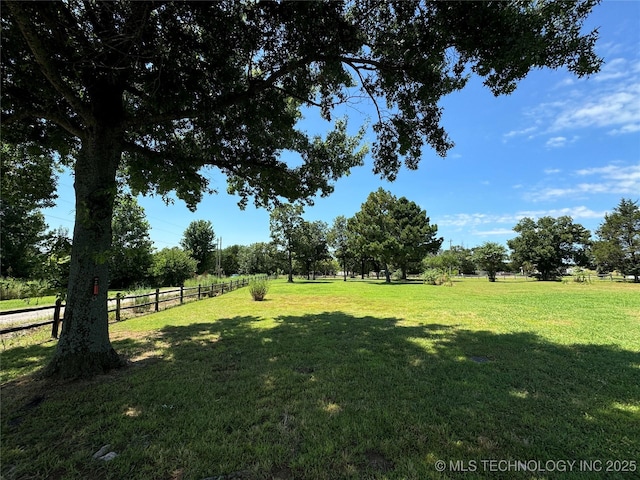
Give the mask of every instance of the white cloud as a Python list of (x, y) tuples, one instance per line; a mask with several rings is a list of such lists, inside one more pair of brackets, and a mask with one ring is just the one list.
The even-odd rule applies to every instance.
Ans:
[(576, 142), (580, 137), (575, 135), (570, 139), (563, 136), (553, 137), (548, 140), (545, 145), (548, 148), (560, 148)]
[(577, 80), (572, 77), (566, 77), (557, 84), (556, 84), (555, 88), (561, 88), (574, 85), (575, 84)]
[[(525, 217), (536, 219), (547, 216), (556, 218), (562, 216), (571, 216), (574, 220), (587, 219), (594, 219), (603, 218), (607, 211), (595, 211), (585, 206), (576, 206), (557, 209), (527, 210), (504, 214), (464, 213), (443, 216), (435, 222), (439, 227), (445, 226), (472, 229), (472, 234), (493, 235), (504, 235), (512, 232), (512, 227)], [(483, 226), (496, 226), (487, 230), (477, 230)], [(501, 228), (497, 225), (507, 225), (512, 226), (509, 228)]]
[(574, 220), (581, 219), (586, 219), (603, 218), (606, 212), (604, 211), (596, 211), (584, 206), (579, 206), (577, 207), (570, 207), (558, 209), (554, 209), (531, 211), (524, 211), (519, 213), (524, 217), (537, 218), (548, 216), (556, 218), (562, 216), (571, 216)]
[(554, 175), (559, 173), (563, 170), (559, 169), (545, 169), (544, 172), (545, 174), (550, 175)]
[(580, 169), (575, 172), (576, 174), (580, 176), (601, 175), (608, 178), (620, 178), (629, 174), (636, 175), (640, 170), (640, 165), (622, 166), (615, 164), (611, 164), (603, 167), (595, 167)]
[(488, 219), (488, 215), (479, 213), (470, 214), (460, 213), (462, 214), (446, 215), (444, 216), (436, 222), (439, 226), (444, 226), (465, 227), (471, 225), (477, 225), (485, 223), (491, 223), (492, 220)]
[(550, 131), (555, 132), (569, 129), (595, 127), (620, 127), (621, 132), (626, 126), (640, 123), (640, 82), (628, 85), (622, 85), (616, 92), (597, 93), (589, 100), (583, 99), (584, 102), (572, 102), (554, 114), (554, 119), (550, 127)]
[(537, 127), (529, 127), (519, 130), (513, 130), (503, 135), (504, 140), (515, 137), (529, 134), (533, 134), (537, 129)]
[(550, 186), (531, 190), (526, 194), (526, 198), (532, 201), (546, 201), (569, 197), (579, 197), (596, 194), (637, 195), (640, 191), (640, 163), (636, 165), (625, 166), (613, 164), (602, 167), (597, 167), (582, 169), (573, 172), (574, 177), (591, 177), (593, 181), (581, 182), (567, 186)]
[(509, 235), (514, 236), (515, 232), (511, 229), (493, 229), (491, 230), (490, 230), (473, 231), (472, 234), (478, 236), (495, 236), (497, 235), (502, 236)]
[(548, 140), (545, 145), (550, 148), (556, 148), (565, 146), (567, 141), (567, 138), (563, 136), (559, 136), (557, 137), (553, 137)]
[(604, 64), (600, 71), (594, 76), (594, 80), (600, 82), (609, 80), (613, 80), (626, 77), (630, 68), (628, 67), (628, 63), (626, 59), (622, 58), (614, 58), (614, 59)]
[(597, 43), (597, 48), (598, 54), (606, 58), (615, 55), (621, 54), (626, 48), (624, 44), (616, 43), (611, 41), (607, 42)]
[(525, 114), (533, 125), (509, 131), (503, 135), (503, 141), (527, 135), (529, 139), (547, 134), (551, 137), (546, 142), (547, 148), (556, 148), (566, 146), (569, 137), (565, 132), (591, 128), (605, 128), (610, 135), (625, 135), (640, 131), (640, 62), (638, 58), (629, 59), (618, 57), (605, 64), (600, 72), (587, 79), (576, 81), (570, 78), (564, 79), (556, 86), (556, 98), (531, 108)]
[(640, 123), (629, 123), (631, 124), (624, 125), (622, 128), (618, 129), (611, 130), (607, 133), (611, 135), (622, 135), (636, 132), (640, 131)]

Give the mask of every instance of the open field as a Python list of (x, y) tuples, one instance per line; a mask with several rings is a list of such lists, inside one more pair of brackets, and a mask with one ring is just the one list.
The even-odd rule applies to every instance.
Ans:
[[(130, 367), (86, 382), (50, 383), (32, 376), (47, 361), (55, 345), (43, 332), (5, 342), (2, 354), (2, 478), (93, 479), (361, 479), (518, 478), (525, 479), (640, 478), (640, 285), (606, 282), (589, 284), (518, 281), (489, 282), (476, 279), (455, 282), (453, 287), (354, 281), (272, 282), (265, 302), (252, 302), (247, 289), (110, 326), (115, 349), (130, 359)], [(92, 459), (93, 454), (106, 444), (118, 457), (108, 462)]]

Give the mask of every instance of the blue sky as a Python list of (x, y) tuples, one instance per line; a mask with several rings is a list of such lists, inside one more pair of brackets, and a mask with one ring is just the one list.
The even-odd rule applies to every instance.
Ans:
[[(599, 27), (600, 37), (596, 51), (606, 62), (599, 74), (579, 80), (564, 70), (538, 70), (531, 73), (511, 96), (495, 98), (475, 77), (463, 91), (448, 96), (440, 103), (444, 108), (442, 123), (456, 145), (444, 160), (426, 148), (418, 171), (402, 170), (394, 183), (385, 182), (372, 173), (371, 159), (335, 184), (335, 192), (329, 198), (318, 198), (314, 206), (305, 208), (304, 218), (309, 221), (321, 220), (331, 224), (338, 215), (351, 216), (357, 212), (369, 193), (381, 187), (399, 197), (404, 196), (420, 205), (438, 227), (438, 234), (449, 244), (471, 247), (490, 241), (504, 243), (515, 235), (512, 229), (520, 218), (567, 215), (593, 232), (622, 198), (640, 199), (640, 2), (606, 0), (595, 8), (584, 28)], [(151, 237), (158, 249), (178, 245), (187, 226), (193, 220), (211, 220), (216, 236), (222, 238), (224, 246), (269, 241), (269, 213), (250, 204), (243, 212), (237, 205), (238, 198), (228, 195), (224, 177), (211, 170), (212, 187), (220, 193), (205, 198), (193, 214), (178, 200), (168, 207), (159, 197), (140, 197), (139, 202), (144, 208), (151, 226)], [(74, 207), (72, 178), (66, 173), (60, 177), (57, 206), (44, 211), (49, 228), (73, 228)], [(353, 132), (373, 114), (365, 104), (346, 110)], [(301, 125), (311, 133), (322, 133), (328, 126), (310, 113)], [(368, 141), (373, 142), (373, 134), (368, 132)]]

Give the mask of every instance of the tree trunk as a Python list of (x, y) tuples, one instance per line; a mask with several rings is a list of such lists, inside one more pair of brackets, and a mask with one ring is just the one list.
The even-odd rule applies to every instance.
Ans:
[(288, 278), (287, 282), (289, 283), (293, 283), (293, 276), (292, 257), (292, 253), (290, 247), (288, 250)]
[(116, 172), (121, 156), (121, 138), (115, 130), (97, 129), (83, 140), (82, 147), (76, 160), (75, 175), (76, 212), (68, 289), (61, 336), (54, 356), (47, 368), (45, 375), (62, 378), (91, 377), (124, 364), (110, 344), (108, 328), (107, 295), (109, 282), (108, 261), (112, 235), (111, 226), (114, 200), (116, 193)]

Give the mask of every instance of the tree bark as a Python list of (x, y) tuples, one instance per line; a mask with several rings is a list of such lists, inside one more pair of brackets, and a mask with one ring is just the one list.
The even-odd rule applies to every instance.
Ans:
[(288, 278), (287, 282), (289, 283), (293, 283), (293, 275), (292, 260), (292, 256), (291, 247), (288, 247), (287, 254), (288, 252)]
[(112, 236), (111, 225), (116, 188), (116, 172), (121, 156), (121, 135), (115, 129), (95, 129), (83, 139), (81, 150), (76, 160), (75, 175), (76, 212), (67, 299), (61, 334), (56, 353), (44, 373), (48, 376), (66, 378), (90, 377), (124, 365), (110, 343), (108, 329), (107, 295), (109, 282), (108, 261)]

